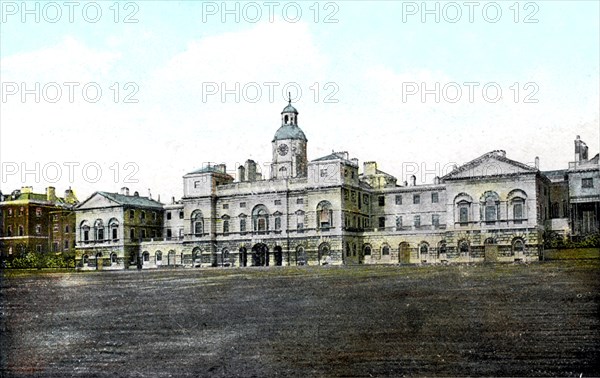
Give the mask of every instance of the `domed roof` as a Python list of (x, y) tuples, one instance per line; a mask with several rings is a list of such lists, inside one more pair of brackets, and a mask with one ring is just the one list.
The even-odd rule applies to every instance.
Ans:
[(307, 139), (303, 131), (296, 125), (289, 124), (287, 125), (282, 125), (276, 132), (273, 141), (279, 140), (292, 139), (307, 141)]
[(291, 104), (291, 102), (283, 109), (282, 114), (285, 113), (291, 113), (298, 114), (298, 112)]

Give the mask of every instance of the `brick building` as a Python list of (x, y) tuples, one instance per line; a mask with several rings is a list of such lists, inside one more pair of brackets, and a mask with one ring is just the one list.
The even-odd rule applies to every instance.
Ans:
[(2, 257), (19, 256), (27, 252), (48, 253), (73, 253), (75, 246), (75, 214), (73, 210), (78, 201), (73, 191), (69, 189), (65, 191), (64, 197), (58, 197), (54, 187), (48, 187), (45, 193), (34, 193), (32, 187), (23, 187), (19, 190), (15, 190), (9, 195), (0, 195), (0, 253)]

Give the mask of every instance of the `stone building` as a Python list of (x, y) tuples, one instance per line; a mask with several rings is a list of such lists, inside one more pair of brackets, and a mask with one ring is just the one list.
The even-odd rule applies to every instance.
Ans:
[(14, 191), (9, 195), (0, 195), (0, 256), (4, 257), (19, 256), (27, 252), (48, 253), (73, 253), (75, 248), (75, 214), (72, 210), (78, 201), (74, 193), (70, 188), (65, 191), (64, 197), (57, 197), (55, 187), (47, 187), (45, 193), (34, 193), (32, 187), (27, 186)]
[(146, 262), (150, 261), (150, 256), (146, 253), (140, 253), (140, 244), (148, 240), (162, 238), (164, 223), (163, 215), (164, 211), (163, 204), (148, 197), (141, 197), (137, 191), (131, 196), (128, 188), (122, 188), (121, 193), (96, 192), (76, 207), (77, 240), (76, 257), (76, 266), (80, 269), (125, 269), (131, 267), (140, 267)]
[[(298, 111), (289, 103), (281, 113), (281, 123), (271, 142), (272, 160), (269, 177), (262, 177), (255, 161), (248, 160), (236, 169), (236, 179), (227, 172), (225, 165), (208, 165), (183, 176), (184, 191), (182, 199), (163, 205), (146, 198), (136, 211), (152, 211), (158, 215), (151, 235), (100, 251), (91, 241), (78, 239), (78, 258), (81, 266), (89, 266), (89, 257), (101, 251), (103, 258), (114, 255), (118, 263), (109, 265), (114, 268), (150, 268), (174, 266), (225, 267), (348, 264), (396, 264), (530, 260), (539, 258), (544, 228), (552, 225), (553, 201), (597, 200), (586, 191), (575, 197), (564, 192), (580, 193), (570, 189), (571, 176), (581, 181), (598, 173), (589, 173), (585, 164), (548, 176), (538, 169), (538, 159), (533, 167), (510, 159), (503, 150), (491, 151), (461, 166), (430, 184), (417, 185), (415, 177), (400, 186), (394, 176), (379, 169), (376, 162), (364, 162), (360, 171), (359, 161), (345, 152), (337, 152), (312, 160), (307, 157), (307, 139), (298, 122)], [(125, 224), (130, 198), (143, 198), (112, 195), (113, 210), (100, 217), (109, 205), (106, 193), (98, 192), (77, 208), (78, 238), (86, 226), (91, 227), (97, 217), (107, 224), (113, 216), (119, 225)], [(582, 212), (594, 205), (597, 230), (597, 205), (577, 204), (581, 215), (566, 224), (590, 218)], [(120, 229), (141, 228), (141, 224), (133, 224)]]

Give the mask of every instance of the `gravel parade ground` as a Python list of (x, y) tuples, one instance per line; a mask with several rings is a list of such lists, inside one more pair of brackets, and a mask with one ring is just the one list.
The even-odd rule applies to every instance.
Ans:
[(72, 272), (0, 271), (0, 376), (98, 376), (167, 377), (240, 376), (244, 377), (305, 376), (600, 376), (600, 261), (594, 260), (521, 264), (433, 266), (273, 267), (268, 268), (196, 269), (78, 273)]

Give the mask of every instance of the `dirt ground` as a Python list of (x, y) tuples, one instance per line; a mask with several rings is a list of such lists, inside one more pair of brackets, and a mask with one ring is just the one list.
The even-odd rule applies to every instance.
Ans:
[(70, 273), (0, 272), (0, 376), (132, 376), (137, 377), (224, 376), (479, 376), (600, 376), (600, 260), (466, 266), (378, 267), (288, 267)]

